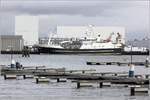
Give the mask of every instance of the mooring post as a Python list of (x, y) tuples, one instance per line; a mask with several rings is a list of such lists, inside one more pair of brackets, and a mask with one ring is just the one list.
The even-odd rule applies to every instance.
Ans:
[(26, 75), (23, 75), (23, 79), (26, 79)]
[(81, 88), (80, 87), (80, 82), (77, 82), (77, 89)]
[(100, 82), (99, 85), (100, 88), (104, 87), (103, 86), (103, 82)]
[(145, 66), (148, 67), (149, 67), (149, 61), (148, 56), (145, 61)]
[(61, 79), (57, 78), (57, 82), (60, 82), (60, 80)]
[(122, 64), (119, 62), (117, 62), (117, 65), (120, 66)]
[(39, 82), (38, 78), (36, 78), (36, 84), (40, 83)]
[(135, 95), (135, 87), (131, 87), (130, 90), (130, 95), (133, 96)]
[(8, 79), (7, 78), (6, 74), (4, 74), (4, 80)]
[(118, 76), (118, 74), (116, 73), (113, 75)]

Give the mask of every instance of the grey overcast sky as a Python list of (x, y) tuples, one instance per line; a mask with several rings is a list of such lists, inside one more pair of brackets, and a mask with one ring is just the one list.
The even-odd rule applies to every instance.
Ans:
[(150, 35), (150, 1), (148, 0), (0, 0), (0, 34), (13, 34), (14, 30), (15, 16), (20, 15), (35, 15), (40, 16), (39, 32), (40, 36), (48, 36), (48, 32), (49, 33), (54, 30), (57, 25), (85, 25), (83, 26), (90, 24), (97, 26), (122, 26), (126, 28), (126, 36), (128, 39), (132, 39), (136, 38), (141, 39), (145, 37)]

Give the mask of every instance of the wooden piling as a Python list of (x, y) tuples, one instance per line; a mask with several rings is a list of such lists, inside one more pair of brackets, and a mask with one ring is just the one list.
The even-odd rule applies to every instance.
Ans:
[(99, 88), (102, 88), (103, 86), (103, 82), (100, 82), (99, 84)]
[(86, 72), (83, 70), (82, 73), (83, 74)]
[(116, 74), (115, 72), (114, 76), (118, 76), (117, 72)]
[(80, 82), (77, 82), (77, 89), (81, 88), (80, 87)]
[(130, 95), (133, 96), (135, 95), (135, 87), (131, 87), (130, 90)]
[(36, 78), (36, 84), (40, 83), (39, 82), (38, 78)]
[(57, 82), (60, 82), (60, 80), (61, 79), (57, 78)]
[(5, 73), (4, 76), (4, 80), (8, 79), (7, 78)]
[(23, 79), (26, 79), (26, 75), (23, 75)]

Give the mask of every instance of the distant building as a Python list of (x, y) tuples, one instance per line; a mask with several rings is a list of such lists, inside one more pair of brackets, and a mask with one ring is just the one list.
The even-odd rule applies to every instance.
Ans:
[(131, 40), (126, 42), (127, 45), (130, 45), (140, 47), (145, 47), (149, 49), (150, 51), (150, 39), (148, 38), (144, 39), (138, 40)]
[(0, 35), (0, 51), (3, 52), (10, 52), (11, 50), (17, 52), (18, 52), (22, 51), (23, 47), (23, 39), (21, 35)]
[(125, 28), (123, 27), (117, 27), (109, 26), (111, 27), (96, 26), (91, 25), (87, 26), (57, 26), (57, 33), (58, 37), (65, 38), (63, 37), (68, 38), (74, 37), (87, 38), (85, 37), (92, 38), (97, 38), (99, 36), (101, 40), (106, 40), (110, 38), (111, 39), (113, 40), (111, 41), (117, 41), (114, 39), (116, 39), (115, 37), (119, 35), (120, 39), (121, 39), (121, 43), (123, 43), (124, 45), (125, 41)]
[(24, 40), (24, 45), (27, 46), (31, 46), (38, 43), (38, 38), (39, 38), (38, 34), (38, 30), (39, 22), (38, 16), (31, 16), (25, 15), (27, 16), (16, 16), (15, 19), (15, 35), (22, 35)]

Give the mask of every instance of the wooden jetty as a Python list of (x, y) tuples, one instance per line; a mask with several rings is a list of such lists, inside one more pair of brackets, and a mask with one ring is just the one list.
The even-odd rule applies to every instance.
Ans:
[(64, 68), (52, 68), (40, 67), (42, 66), (38, 67), (30, 68), (26, 67), (18, 69), (14, 68), (4, 67), (1, 68), (1, 75), (5, 76), (4, 77), (4, 79), (16, 79), (17, 76), (23, 76), (24, 80), (25, 78), (26, 80), (27, 76), (36, 77), (35, 80), (37, 84), (42, 83), (49, 83), (50, 81), (50, 79), (56, 79), (57, 82), (67, 82), (61, 79), (71, 80), (72, 82), (76, 83), (78, 89), (81, 87), (88, 86), (90, 85), (83, 85), (83, 83), (94, 83), (98, 84), (100, 88), (104, 87), (105, 86), (111, 86), (111, 84), (122, 84), (133, 85), (130, 89), (131, 95), (135, 95), (135, 93), (139, 92), (139, 91), (148, 93), (147, 88), (144, 87), (144, 89), (140, 88), (137, 88), (136, 85), (140, 85), (141, 87), (144, 85), (149, 85), (149, 78), (150, 74), (145, 75), (145, 78), (141, 77), (128, 77), (128, 73), (126, 72), (107, 72), (99, 73), (94, 71), (97, 71), (93, 69), (85, 70), (67, 70)]
[(140, 95), (144, 95), (142, 94), (148, 95), (149, 88), (148, 87), (144, 87), (139, 85), (134, 85), (130, 86), (130, 94), (131, 96)]
[[(128, 82), (130, 83), (147, 82), (145, 81), (149, 79), (138, 78), (134, 77), (135, 78), (124, 77), (118, 76), (121, 74), (127, 74), (127, 72), (112, 72), (96, 73), (85, 73), (91, 71), (96, 71), (92, 69), (90, 70), (73, 70), (69, 71), (64, 69), (65, 68), (38, 68), (32, 69), (34, 68), (28, 69), (23, 69), (7, 68), (9, 67), (1, 69), (1, 74), (4, 75), (32, 75), (42, 77), (42, 76), (52, 78), (64, 78), (76, 80), (113, 80), (117, 81), (116, 80), (121, 83), (128, 83)], [(77, 71), (82, 73), (78, 74), (80, 73), (72, 73), (74, 72), (78, 72)], [(146, 75), (146, 77), (149, 77), (149, 75)]]
[[(124, 65), (128, 65), (132, 62), (89, 62), (89, 61), (85, 63), (88, 65), (116, 65), (120, 66)], [(150, 64), (146, 65), (148, 64), (145, 62), (133, 62), (131, 63), (137, 66), (147, 66), (145, 67), (150, 66)]]

